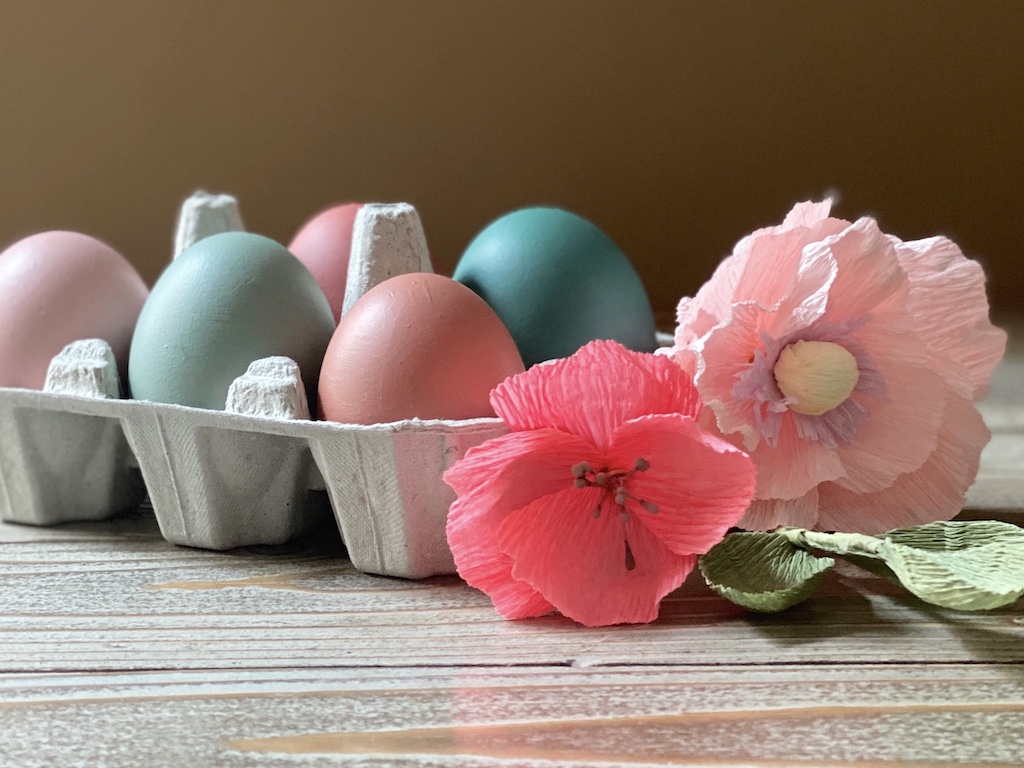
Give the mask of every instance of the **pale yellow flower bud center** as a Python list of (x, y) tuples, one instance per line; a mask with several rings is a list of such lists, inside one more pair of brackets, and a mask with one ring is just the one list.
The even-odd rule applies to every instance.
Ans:
[(821, 415), (840, 405), (850, 396), (857, 384), (859, 375), (856, 359), (847, 349), (835, 343), (819, 341), (798, 341), (783, 348), (774, 369), (774, 376), (783, 395), (794, 400), (789, 409), (807, 415)]

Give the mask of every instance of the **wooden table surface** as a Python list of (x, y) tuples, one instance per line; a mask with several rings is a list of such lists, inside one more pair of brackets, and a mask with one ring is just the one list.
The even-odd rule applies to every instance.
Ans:
[[(781, 615), (750, 615), (712, 594), (696, 576), (665, 602), (660, 620), (650, 626), (582, 629), (559, 617), (509, 623), (496, 616), (486, 597), (451, 577), (409, 582), (361, 574), (350, 567), (335, 530), (289, 546), (217, 553), (171, 546), (161, 539), (151, 515), (141, 513), (109, 522), (44, 529), (0, 524), (0, 768), (199, 766), (464, 766), (589, 765), (837, 766), (1024, 765), (1024, 605), (972, 615), (932, 608), (859, 570), (839, 569), (816, 598)], [(994, 433), (966, 515), (1024, 521), (1024, 352), (1019, 335), (982, 409)]]

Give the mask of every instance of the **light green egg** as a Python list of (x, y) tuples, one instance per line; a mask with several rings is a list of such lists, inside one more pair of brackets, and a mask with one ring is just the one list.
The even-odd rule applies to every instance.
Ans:
[(204, 238), (182, 253), (161, 275), (143, 308), (132, 341), (129, 363), (130, 388), (133, 398), (217, 410), (224, 409), (230, 384), (246, 371), (251, 361), (270, 356), (286, 356), (298, 362), (307, 394), (315, 396), (321, 363), (336, 325), (328, 301), (311, 272), (283, 246), (267, 238), (250, 233), (232, 232)]

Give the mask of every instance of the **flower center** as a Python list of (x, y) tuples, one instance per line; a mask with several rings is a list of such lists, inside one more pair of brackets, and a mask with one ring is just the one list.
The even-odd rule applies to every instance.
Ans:
[(781, 352), (774, 368), (774, 377), (783, 395), (793, 401), (789, 408), (797, 413), (815, 416), (822, 415), (844, 402), (854, 390), (858, 382), (859, 374), (856, 358), (846, 349), (837, 343), (819, 341), (798, 341), (786, 346)]
[[(576, 488), (599, 487), (605, 490), (605, 498), (611, 497), (616, 505), (622, 508), (620, 513), (624, 522), (629, 517), (625, 502), (632, 500), (648, 512), (655, 515), (658, 511), (657, 504), (634, 497), (626, 487), (627, 480), (638, 472), (646, 472), (651, 465), (642, 457), (636, 459), (633, 468), (629, 470), (611, 470), (607, 468), (594, 470), (588, 462), (581, 462), (573, 466), (571, 471), (574, 478), (574, 484)], [(594, 513), (595, 518), (600, 516), (602, 507), (598, 506)]]
[[(629, 512), (626, 506), (627, 501), (633, 501), (649, 514), (657, 514), (659, 510), (655, 503), (635, 497), (627, 490), (626, 481), (638, 472), (646, 472), (650, 467), (650, 463), (642, 457), (638, 457), (631, 470), (610, 470), (608, 467), (595, 471), (587, 461), (580, 462), (573, 466), (571, 470), (576, 488), (598, 487), (604, 489), (604, 494), (600, 502), (593, 511), (593, 518), (599, 518), (603, 507), (609, 498), (619, 507), (619, 516), (624, 525), (629, 519)], [(624, 567), (628, 572), (636, 569), (636, 560), (624, 529)]]

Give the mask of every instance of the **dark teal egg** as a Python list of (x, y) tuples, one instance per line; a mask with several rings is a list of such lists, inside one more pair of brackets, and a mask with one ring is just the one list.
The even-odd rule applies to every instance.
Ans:
[(263, 357), (287, 356), (299, 364), (307, 394), (315, 396), (322, 359), (336, 326), (329, 302), (310, 271), (281, 244), (252, 233), (234, 232), (203, 238), (181, 254), (161, 275), (144, 306), (134, 333), (129, 361), (129, 379), (133, 398), (218, 410), (223, 410), (231, 382), (245, 373), (250, 363)]
[(586, 343), (598, 339), (612, 339), (635, 351), (651, 352), (656, 348), (655, 323), (650, 303), (637, 272), (614, 242), (600, 229), (577, 215), (555, 208), (529, 208), (510, 213), (489, 224), (469, 245), (455, 270), (454, 278), (479, 294), (497, 313), (511, 333), (527, 366), (550, 359), (569, 356)]

